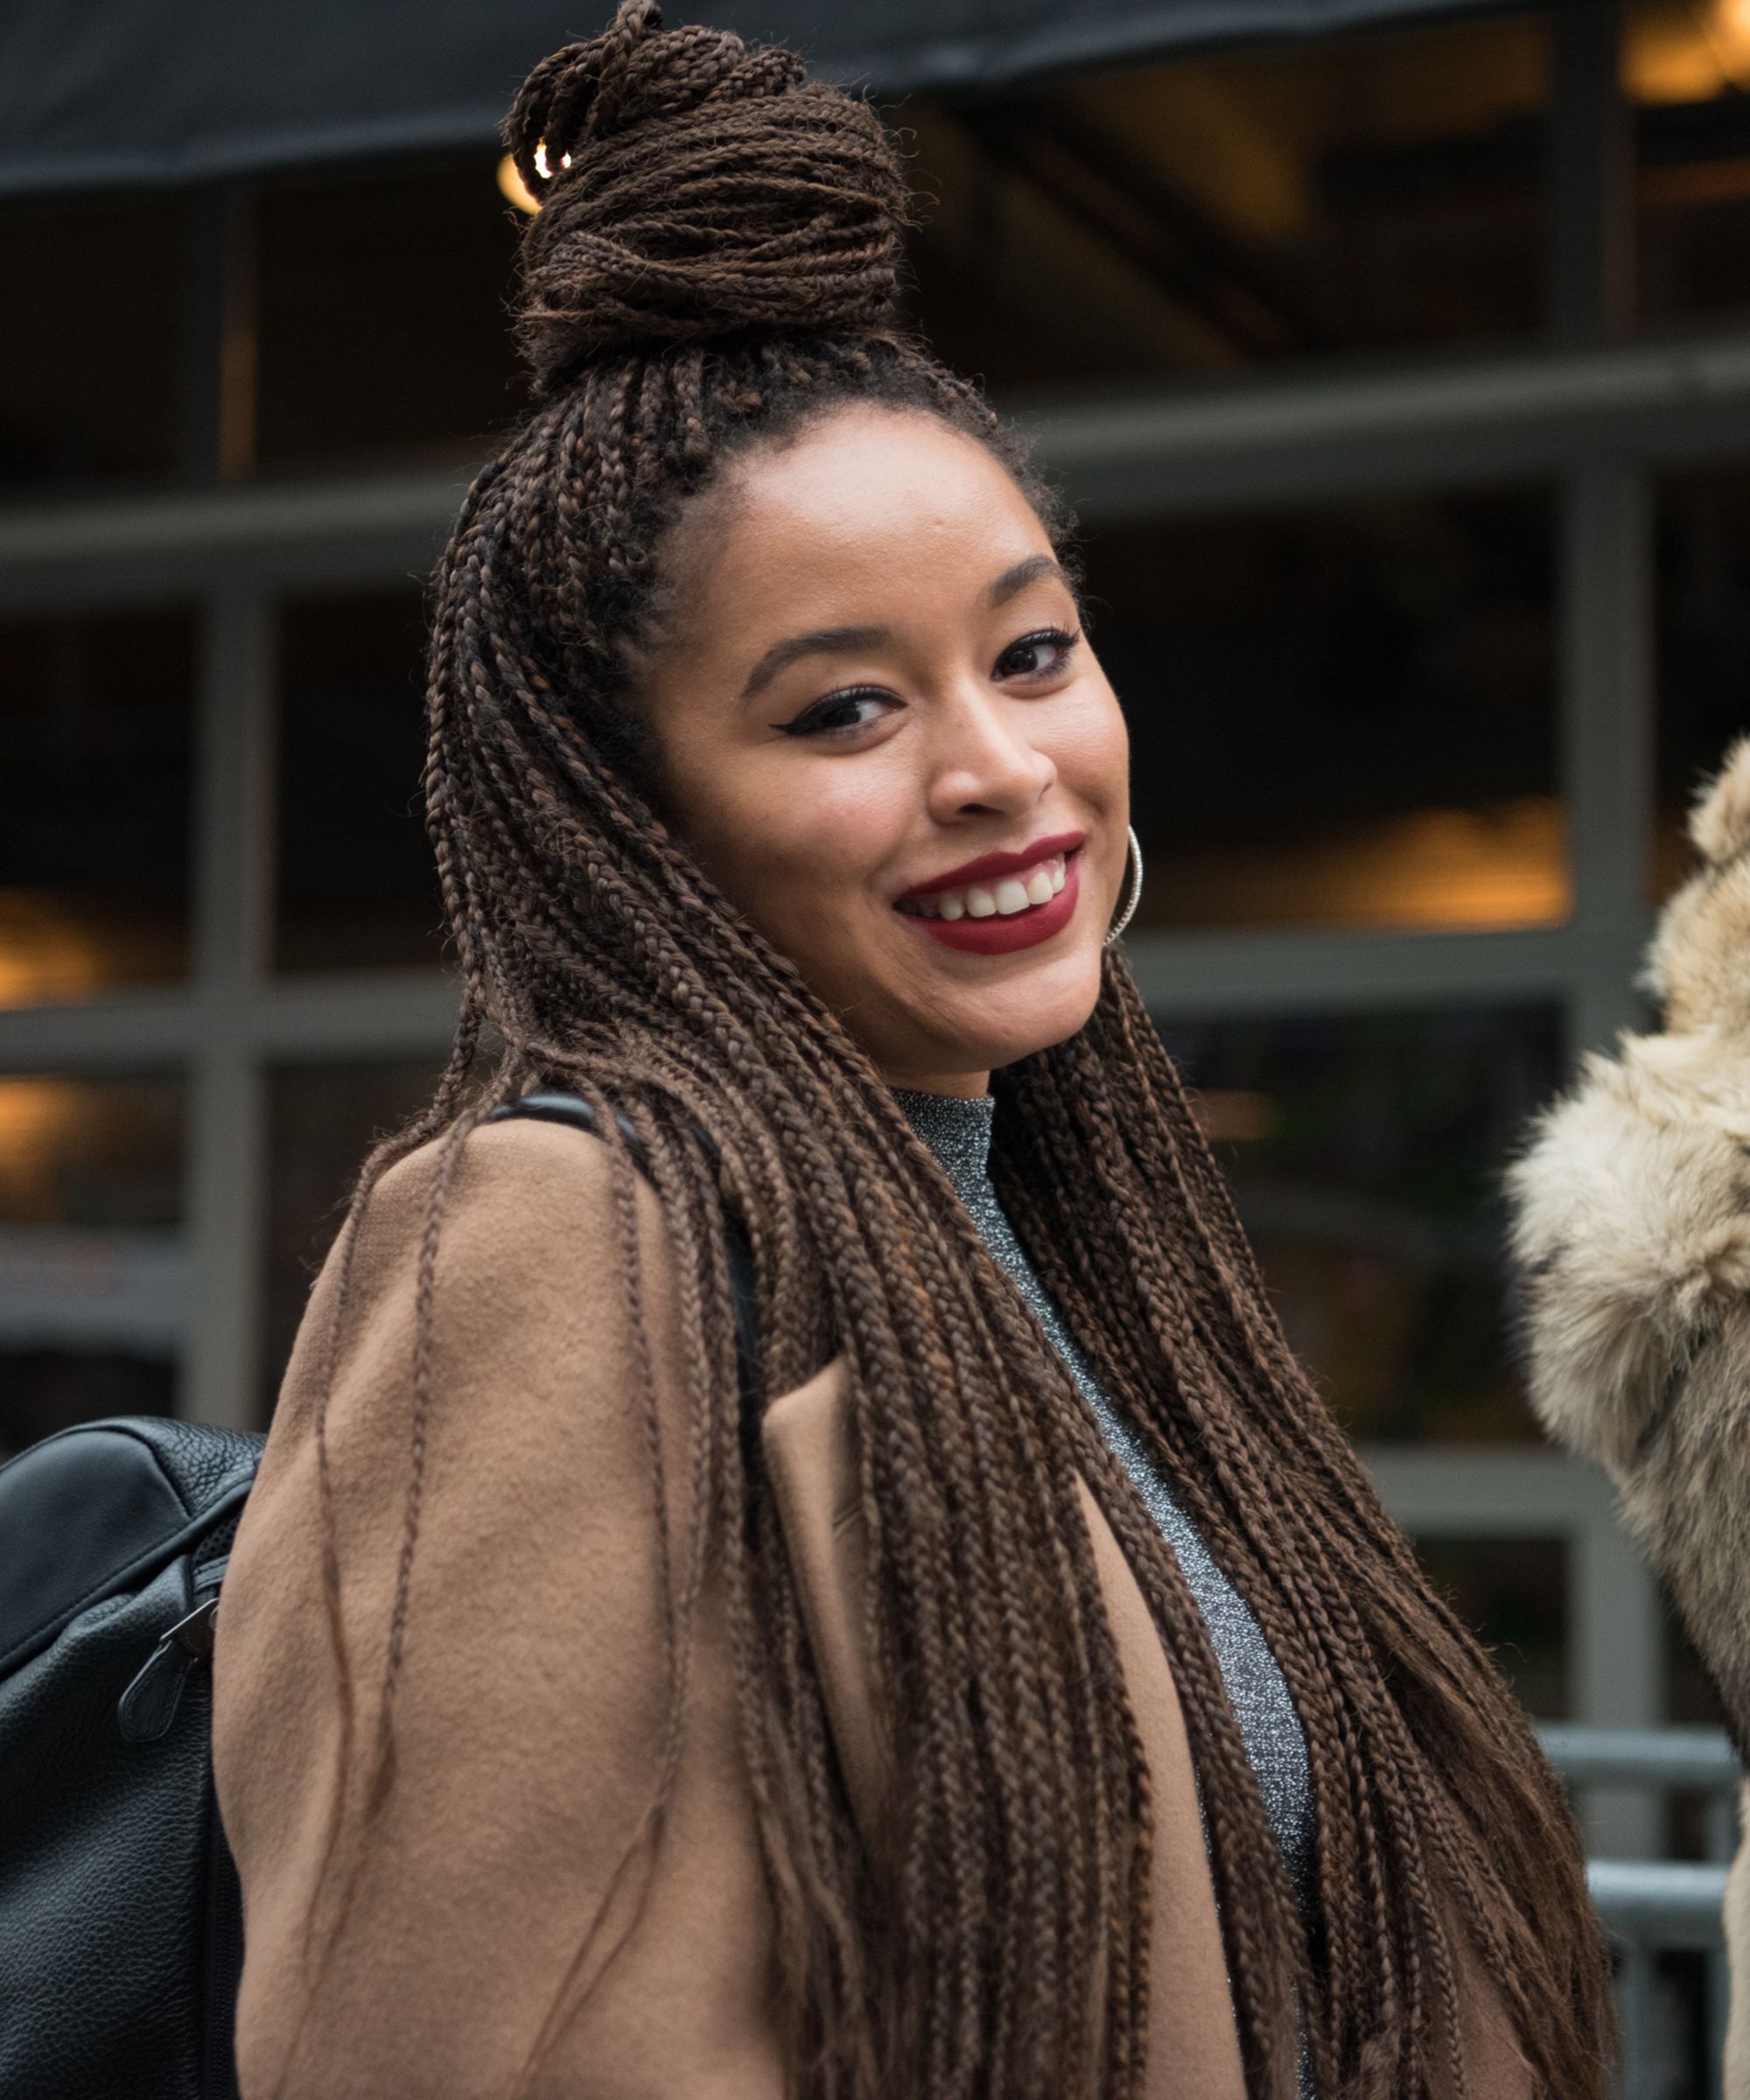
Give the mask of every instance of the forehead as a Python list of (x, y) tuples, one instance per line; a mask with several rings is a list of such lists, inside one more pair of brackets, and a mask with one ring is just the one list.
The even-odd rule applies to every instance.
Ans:
[(836, 412), (784, 445), (759, 448), (736, 463), (695, 549), (694, 581), (720, 607), (763, 624), (807, 602), (812, 611), (822, 595), (841, 601), (892, 592), (981, 594), (995, 575), (1032, 554), (1050, 551), (1049, 538), (1031, 505), (1003, 466), (979, 443), (925, 414), (858, 407)]

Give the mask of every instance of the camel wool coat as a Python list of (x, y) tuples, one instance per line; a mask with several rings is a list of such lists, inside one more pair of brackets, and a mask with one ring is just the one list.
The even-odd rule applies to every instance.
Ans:
[[(625, 1275), (616, 1259), (606, 1149), (572, 1128), (514, 1120), (473, 1132), (456, 1169), (438, 1261), (426, 1476), (394, 1718), (395, 1769), (363, 1866), (317, 1903), (345, 1711), (325, 1613), (314, 1415), (338, 1278), (332, 1256), (318, 1281), (228, 1571), (216, 1632), (214, 1753), (220, 1803), (242, 1880), (247, 1949), (236, 2035), (243, 2100), (492, 2100), (512, 2090), (611, 1874), (647, 1809), (661, 1757), (665, 1699), (658, 1531)], [(724, 1598), (708, 1583), (689, 1665), (676, 1785), (641, 1916), (583, 2011), (556, 2038), (530, 2091), (544, 2100), (779, 2100), (794, 2090), (772, 2017), (772, 1916), (736, 1722)], [(408, 1485), (416, 1271), (435, 1151), (424, 1147), (388, 1172), (365, 1211), (336, 1360), (328, 1428), (344, 1629), (355, 1690), (354, 1773), (370, 1768)], [(1152, 1782), (1155, 1812), (1147, 2090), (1151, 2100), (1244, 2100), (1244, 2084), (1185, 1726), (1166, 1657), (1122, 1551), (1084, 1488), (1083, 1506)], [(886, 1765), (861, 1642), (862, 1530), (843, 1358), (767, 1406), (763, 1446), (855, 1815), (865, 1831), (880, 1813)], [(639, 1181), (638, 1226), (676, 1564), (689, 1516), (676, 1275), (654, 1194)], [(1472, 1969), (1465, 2010), (1474, 2100), (1530, 2100), (1531, 2085), (1497, 2002)], [(356, 1778), (344, 1798), (335, 1859), (348, 1862), (363, 1802)]]

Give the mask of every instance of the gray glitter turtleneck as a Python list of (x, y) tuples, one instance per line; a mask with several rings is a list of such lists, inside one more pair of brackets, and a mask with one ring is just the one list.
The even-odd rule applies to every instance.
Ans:
[[(1312, 1903), (1314, 1815), (1306, 1740), (1284, 1678), (1255, 1616), (1219, 1567), (1159, 1471), (1103, 1391), (1057, 1306), (1036, 1275), (998, 1200), (988, 1166), (996, 1099), (990, 1095), (968, 1099), (895, 1088), (894, 1098), (919, 1136), (940, 1162), (993, 1258), (1016, 1284), (1085, 1398), (1106, 1440), (1172, 1550), (1204, 1618), (1247, 1754), (1301, 1907), (1307, 1914)], [(1304, 2100), (1312, 2092), (1304, 2049), (1298, 2085)]]

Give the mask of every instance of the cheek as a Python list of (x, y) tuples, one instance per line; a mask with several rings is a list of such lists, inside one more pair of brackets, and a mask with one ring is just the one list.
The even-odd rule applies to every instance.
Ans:
[(837, 922), (867, 896), (871, 883), (906, 838), (910, 808), (901, 784), (865, 766), (815, 766), (804, 788), (798, 777), (802, 768), (752, 768), (738, 781), (719, 775), (709, 797), (699, 800), (710, 816), (690, 833), (695, 848), (713, 878), (732, 900), (770, 929), (822, 931)]
[(1054, 738), (1051, 754), (1065, 782), (1101, 808), (1124, 811), (1128, 807), (1129, 749), (1127, 724), (1115, 695), (1102, 678), (1098, 696), (1084, 695), (1068, 714), (1058, 734)]

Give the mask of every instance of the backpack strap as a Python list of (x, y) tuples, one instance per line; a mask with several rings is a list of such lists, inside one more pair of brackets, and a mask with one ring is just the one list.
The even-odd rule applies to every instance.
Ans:
[[(757, 1317), (752, 1255), (744, 1221), (732, 1210), (725, 1215), (725, 1250), (734, 1314), (743, 1462), (750, 1484), (760, 1478), (761, 1400), (760, 1386)], [(559, 1090), (539, 1090), (498, 1107), (486, 1120), (529, 1119), (566, 1124), (595, 1136), (600, 1124), (597, 1110), (579, 1096)], [(646, 1143), (623, 1111), (616, 1111), (615, 1123), (639, 1171), (654, 1184)]]

